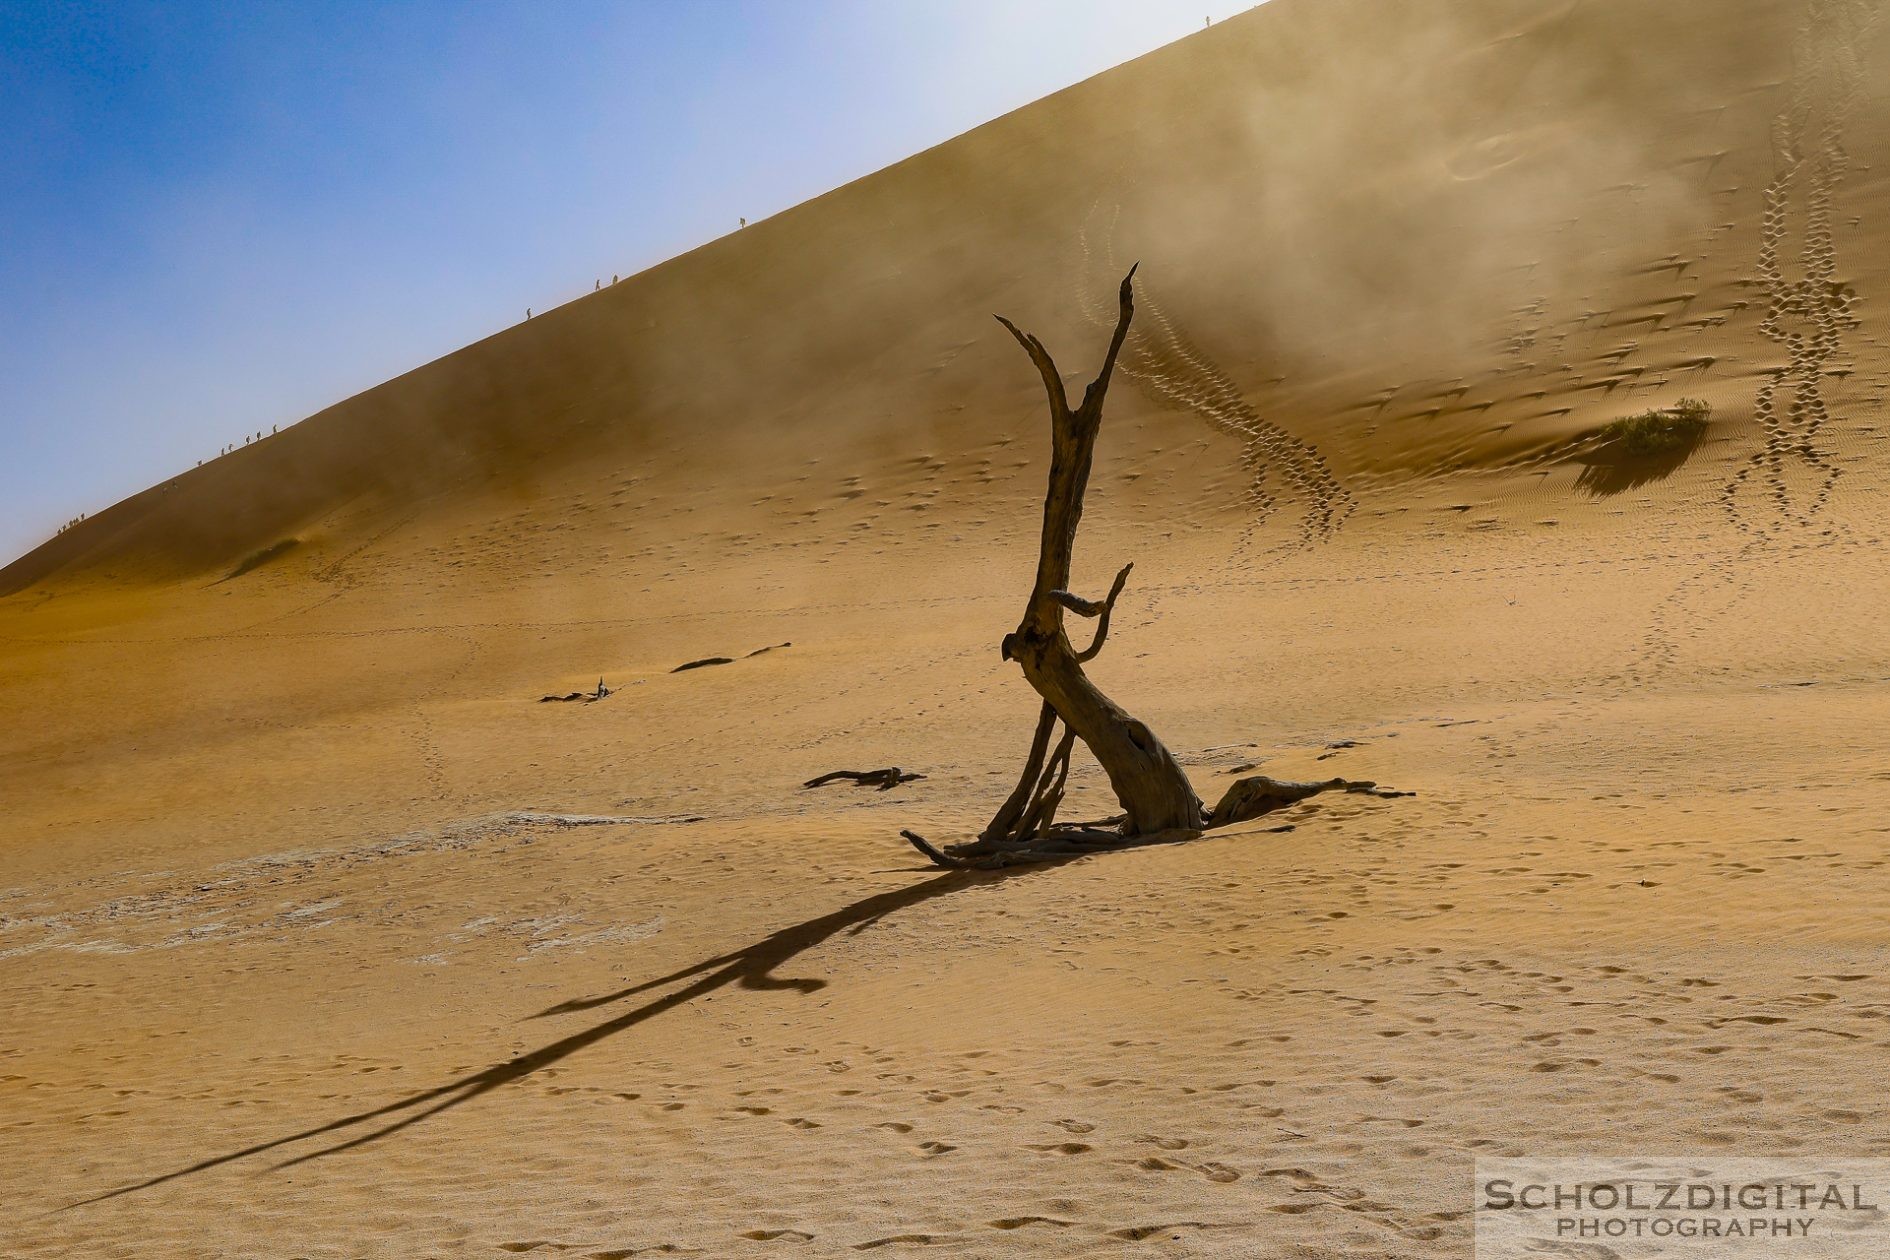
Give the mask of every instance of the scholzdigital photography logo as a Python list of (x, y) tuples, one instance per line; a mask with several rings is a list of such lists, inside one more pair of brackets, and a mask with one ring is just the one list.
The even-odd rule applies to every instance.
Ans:
[(1890, 1160), (1795, 1160), (1748, 1158), (1624, 1157), (1565, 1159), (1486, 1159), (1477, 1161), (1475, 1209), (1477, 1260), (1506, 1260), (1600, 1246), (1623, 1260), (1668, 1257), (1791, 1257), (1795, 1260), (1875, 1256), (1890, 1253)]

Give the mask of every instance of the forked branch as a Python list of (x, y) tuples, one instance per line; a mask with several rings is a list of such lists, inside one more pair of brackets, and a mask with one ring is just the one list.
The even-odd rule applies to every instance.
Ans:
[(1023, 347), (1039, 371), (1049, 398), (1054, 423), (1061, 417), (1068, 414), (1067, 398), (1063, 384), (1052, 357), (1038, 338), (1021, 330), (1003, 315), (995, 317)]

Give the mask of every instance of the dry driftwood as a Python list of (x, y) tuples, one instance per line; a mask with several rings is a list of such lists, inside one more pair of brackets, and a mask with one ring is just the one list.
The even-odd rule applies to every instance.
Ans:
[(592, 692), (572, 692), (564, 694), (550, 694), (541, 697), (540, 703), (551, 702), (577, 702), (592, 703), (606, 698), (613, 693), (605, 684), (601, 676), (596, 690)]
[(807, 781), (802, 785), (805, 790), (844, 780), (849, 780), (860, 786), (875, 786), (883, 792), (906, 782), (924, 779), (924, 774), (904, 772), (899, 767), (889, 767), (883, 769), (867, 771), (839, 770), (827, 773)]
[(1415, 793), (1382, 788), (1372, 781), (1355, 781), (1337, 778), (1322, 781), (1302, 782), (1276, 780), (1264, 774), (1236, 781), (1208, 815), (1206, 827), (1213, 828), (1249, 820), (1323, 792), (1336, 790), (1348, 793), (1390, 798), (1415, 795)]

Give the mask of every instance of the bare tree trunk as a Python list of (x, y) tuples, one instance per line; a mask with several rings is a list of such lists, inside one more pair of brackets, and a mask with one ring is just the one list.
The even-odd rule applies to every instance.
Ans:
[[(1148, 727), (1133, 719), (1083, 674), (1083, 662), (1099, 653), (1109, 629), (1108, 616), (1129, 575), (1124, 568), (1105, 602), (1093, 604), (1070, 595), (1070, 565), (1098, 432), (1102, 434), (1102, 403), (1136, 308), (1133, 265), (1123, 279), (1115, 331), (1101, 369), (1083, 393), (1083, 402), (1072, 411), (1055, 363), (1043, 343), (1000, 315), (999, 320), (1038, 367), (1051, 407), (1051, 474), (1043, 502), (1043, 536), (1038, 553), (1038, 577), (1016, 631), (1004, 638), (1004, 656), (1020, 664), (1025, 678), (1074, 735), (1088, 746), (1123, 806), (1125, 835), (1152, 835), (1158, 831), (1200, 831), (1205, 814), (1177, 760)], [(1080, 657), (1064, 631), (1065, 610), (1086, 616), (1101, 616), (1094, 641)]]
[[(1193, 838), (1207, 828), (1244, 821), (1332, 788), (1378, 795), (1406, 795), (1340, 779), (1317, 783), (1290, 783), (1259, 776), (1234, 783), (1210, 817), (1176, 759), (1147, 726), (1123, 710), (1088, 679), (1081, 667), (1104, 647), (1113, 610), (1133, 566), (1124, 565), (1103, 600), (1087, 600), (1068, 591), (1073, 550), (1109, 382), (1133, 317), (1133, 266), (1120, 286), (1118, 320), (1101, 369), (1072, 410), (1055, 364), (1040, 340), (998, 316), (1039, 369), (1049, 399), (1052, 451), (1036, 579), (1020, 623), (1002, 642), (1003, 659), (1016, 661), (1044, 703), (1019, 783), (975, 842), (938, 848), (908, 829), (901, 834), (938, 865), (989, 867), (1062, 858), (1107, 849)], [(1119, 820), (1076, 826), (1055, 826), (1075, 739), (1083, 741), (1102, 767), (1124, 812)], [(1063, 622), (1066, 611), (1098, 621), (1092, 643), (1079, 652), (1070, 641)], [(1064, 733), (1052, 744), (1057, 725)]]
[[(1096, 756), (1124, 810), (1123, 830), (1128, 836), (1202, 829), (1204, 810), (1176, 759), (1148, 727), (1125, 712), (1087, 678), (1081, 665), (1101, 651), (1108, 629), (1108, 618), (1129, 574), (1125, 566), (1105, 601), (1087, 601), (1068, 593), (1071, 563), (1106, 392), (1133, 315), (1132, 268), (1120, 286), (1118, 323), (1100, 371), (1085, 391), (1081, 404), (1072, 410), (1054, 361), (1039, 340), (998, 317), (1029, 355), (1043, 377), (1050, 408), (1052, 451), (1036, 580), (1019, 625), (1002, 643), (1003, 657), (1017, 661), (1030, 685), (1045, 699), (1045, 719), (1052, 714)], [(1063, 627), (1066, 611), (1100, 618), (1094, 642), (1079, 654)], [(1016, 793), (986, 831), (986, 838), (1015, 837), (1020, 823), (1034, 820), (1040, 833), (1052, 819), (1031, 820), (1015, 814)], [(1031, 761), (1038, 762), (1048, 741), (1048, 722), (1041, 719)], [(1067, 773), (1067, 751), (1062, 758), (1062, 773)]]

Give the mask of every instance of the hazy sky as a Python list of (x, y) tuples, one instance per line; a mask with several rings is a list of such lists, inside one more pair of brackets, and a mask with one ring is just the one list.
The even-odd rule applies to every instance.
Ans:
[(258, 430), (289, 422), (591, 288), (594, 279), (638, 270), (928, 146), (1251, 5), (1192, 0), (475, 0), (429, 3), (0, 0), (0, 564), (25, 551), (79, 511), (96, 511)]

